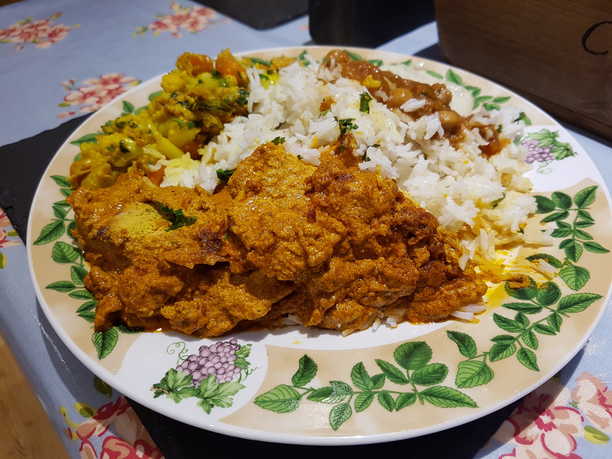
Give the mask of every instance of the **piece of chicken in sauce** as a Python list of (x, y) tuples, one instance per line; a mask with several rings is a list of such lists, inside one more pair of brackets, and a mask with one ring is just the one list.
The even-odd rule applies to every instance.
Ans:
[(173, 329), (188, 334), (215, 336), (228, 332), (240, 321), (260, 318), (268, 312), (271, 305), (293, 291), (290, 286), (255, 271), (241, 275), (229, 273), (226, 263), (238, 257), (237, 248), (225, 238), (228, 227), (227, 208), (230, 196), (223, 192), (212, 196), (199, 188), (168, 187), (164, 189), (154, 185), (141, 172), (133, 171), (121, 176), (113, 186), (96, 190), (79, 188), (69, 198), (76, 215), (76, 238), (91, 266), (85, 284), (98, 300), (95, 323), (96, 329), (105, 329), (120, 321), (134, 327)]
[[(398, 188), (392, 180), (383, 178), (380, 174), (359, 170), (358, 160), (344, 142), (335, 151), (331, 149), (321, 155), (321, 164), (306, 181), (307, 187), (305, 194), (309, 201), (309, 217), (314, 224), (323, 221), (336, 221), (334, 226), (342, 237), (333, 247), (333, 253), (319, 267), (308, 272), (308, 277), (298, 281), (297, 291), (280, 305), (286, 314), (294, 313), (304, 325), (341, 330), (358, 330), (368, 327), (373, 321), (386, 315), (386, 308), (393, 309), (400, 305), (400, 315), (394, 310), (396, 319), (428, 322), (443, 319), (462, 306), (479, 300), (486, 290), (484, 283), (459, 268), (457, 254), (445, 236), (440, 233), (435, 217), (423, 209), (414, 205)], [(444, 301), (432, 303), (437, 297), (428, 295), (431, 288), (445, 291)], [(309, 240), (301, 238), (302, 244), (307, 245)], [(275, 306), (270, 314), (275, 315)]]
[(317, 213), (307, 195), (309, 177), (315, 172), (316, 168), (285, 152), (282, 146), (268, 144), (260, 147), (249, 157), (242, 161), (230, 179), (227, 188), (233, 199), (233, 204), (229, 212), (231, 234), (237, 238), (245, 249), (245, 256), (252, 269), (258, 269), (277, 279), (298, 282), (305, 282), (330, 259), (335, 248), (346, 233), (345, 225), (327, 213)]

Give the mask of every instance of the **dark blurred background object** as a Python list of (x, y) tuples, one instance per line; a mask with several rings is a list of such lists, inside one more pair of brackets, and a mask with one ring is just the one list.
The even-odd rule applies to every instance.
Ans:
[(420, 26), (434, 20), (434, 9), (433, 0), (406, 0), (401, 2), (377, 0), (309, 0), (309, 28), (312, 39), (316, 44), (327, 45), (344, 45), (368, 47), (376, 47)]
[(436, 12), (440, 45), (444, 54), (451, 63), (491, 78), (514, 89), (541, 107), (560, 118), (612, 139), (612, 1), (608, 0), (515, 0), (508, 2), (484, 0), (436, 0)]
[(212, 8), (223, 14), (254, 28), (260, 30), (274, 27), (291, 20), (306, 13), (308, 9), (308, 0), (195, 0), (196, 2)]

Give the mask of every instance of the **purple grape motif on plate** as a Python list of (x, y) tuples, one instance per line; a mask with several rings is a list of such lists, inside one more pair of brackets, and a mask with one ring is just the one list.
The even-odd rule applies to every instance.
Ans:
[(228, 408), (233, 405), (233, 396), (239, 391), (245, 387), (242, 383), (254, 370), (248, 360), (251, 350), (251, 344), (241, 345), (233, 338), (230, 340), (218, 342), (211, 345), (204, 345), (200, 346), (197, 353), (188, 354), (185, 342), (174, 343), (168, 347), (168, 354), (178, 354), (178, 362), (175, 368), (169, 369), (159, 383), (154, 384), (151, 389), (155, 398), (163, 395), (178, 403), (184, 399), (194, 397), (198, 399), (198, 405), (208, 414), (215, 407)]
[(208, 376), (212, 375), (216, 376), (218, 382), (228, 382), (239, 376), (241, 372), (241, 368), (235, 365), (236, 358), (236, 353), (240, 348), (235, 338), (229, 341), (217, 343), (209, 346), (204, 345), (199, 347), (199, 353), (190, 355), (181, 363), (177, 365), (176, 369), (192, 375), (193, 383), (198, 384)]
[(558, 141), (559, 133), (548, 129), (542, 129), (539, 131), (528, 134), (521, 142), (527, 148), (527, 155), (525, 161), (530, 164), (537, 163), (537, 172), (546, 173), (552, 172), (548, 167), (554, 160), (561, 160), (577, 155), (569, 143)]

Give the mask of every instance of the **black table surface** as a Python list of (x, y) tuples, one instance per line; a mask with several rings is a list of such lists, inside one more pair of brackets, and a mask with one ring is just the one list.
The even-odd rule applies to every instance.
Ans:
[[(275, 458), (279, 457), (304, 458), (315, 455), (390, 454), (407, 455), (412, 458), (471, 458), (509, 415), (515, 404), (506, 407), (489, 415), (467, 424), (437, 433), (413, 439), (381, 444), (357, 446), (328, 447), (284, 445), (239, 439), (199, 429), (168, 418), (130, 400), (133, 407), (159, 447), (168, 459), (206, 456), (216, 458), (234, 458), (245, 452), (256, 452), (258, 457)], [(4, 208), (20, 236), (25, 240), (29, 209), (39, 180), (52, 157), (65, 140), (88, 116), (83, 116), (66, 122), (55, 128), (18, 142), (0, 147), (0, 156), (3, 162), (0, 172), (0, 207)], [(439, 46), (435, 45), (416, 54), (422, 57), (444, 61)]]

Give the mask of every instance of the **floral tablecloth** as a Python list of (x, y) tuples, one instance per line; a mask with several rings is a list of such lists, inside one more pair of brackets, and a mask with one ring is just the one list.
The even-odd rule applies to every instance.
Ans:
[[(159, 0), (134, 0), (130, 2), (58, 0), (52, 2), (31, 0), (0, 8), (0, 85), (2, 89), (3, 121), (0, 125), (0, 145), (14, 142), (58, 125), (70, 118), (94, 111), (132, 86), (169, 68), (178, 54), (186, 50), (215, 54), (221, 45), (236, 51), (268, 47), (298, 45), (309, 40), (306, 18), (302, 18), (266, 32), (257, 32), (196, 3)], [(126, 400), (103, 381), (95, 377), (74, 358), (57, 337), (37, 305), (27, 266), (26, 251), (4, 212), (0, 209), (0, 331), (7, 340), (32, 383), (51, 420), (60, 432), (67, 450), (72, 457), (95, 458), (159, 458), (162, 454)], [(478, 458), (612, 458), (612, 391), (608, 387), (612, 373), (612, 360), (608, 357), (611, 347), (612, 311), (609, 307), (603, 320), (586, 346), (557, 376), (522, 400), (519, 406), (488, 441), (478, 454)], [(384, 45), (382, 49), (411, 54), (435, 43), (437, 39), (435, 24), (430, 24)], [(612, 177), (612, 147), (577, 133), (577, 138), (590, 153), (608, 180)]]

